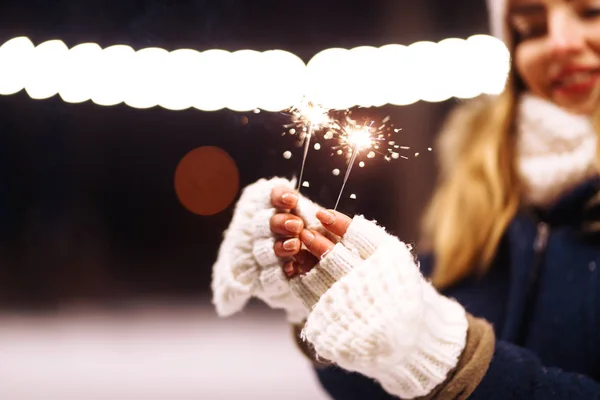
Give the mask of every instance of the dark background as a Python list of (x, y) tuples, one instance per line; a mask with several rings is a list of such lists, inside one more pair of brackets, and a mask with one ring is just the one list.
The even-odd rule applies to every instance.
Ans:
[[(222, 233), (232, 216), (232, 207), (215, 216), (203, 217), (190, 213), (179, 203), (174, 188), (174, 172), (182, 156), (197, 147), (211, 145), (225, 149), (238, 165), (242, 187), (262, 177), (298, 174), (300, 149), (295, 148), (292, 160), (285, 160), (281, 154), (294, 146), (291, 138), (281, 137), (283, 117), (273, 113), (202, 112), (197, 110), (171, 111), (162, 109), (138, 110), (122, 105), (101, 108), (90, 102), (75, 105), (64, 103), (59, 96), (40, 101), (31, 100), (23, 90), (16, 95), (0, 97), (0, 307), (7, 309), (50, 309), (78, 302), (109, 306), (140, 299), (202, 299), (209, 296), (210, 274)], [(51, 39), (62, 39), (70, 48), (79, 43), (96, 42), (103, 47), (125, 43), (137, 50), (146, 47), (241, 50), (248, 48), (259, 50), (282, 49), (298, 54), (306, 62), (321, 50), (332, 47), (380, 46), (391, 43), (408, 44), (421, 40), (439, 41), (448, 37), (463, 38), (488, 31), (484, 0), (365, 1), (307, 0), (296, 2), (275, 0), (163, 1), (4, 1), (0, 7), (0, 44), (16, 36), (28, 36), (35, 45)], [(439, 103), (418, 103), (403, 107), (384, 107), (368, 111), (377, 116), (391, 115), (393, 123), (403, 129), (398, 141), (411, 148), (409, 160), (371, 162), (366, 169), (355, 168), (345, 194), (357, 193), (357, 200), (343, 199), (339, 211), (364, 213), (407, 241), (416, 241), (418, 219), (435, 183), (435, 136), (447, 112), (458, 100)], [(343, 166), (324, 152), (311, 152), (306, 175), (312, 186), (302, 191), (324, 206), (333, 207), (342, 179), (330, 171)]]

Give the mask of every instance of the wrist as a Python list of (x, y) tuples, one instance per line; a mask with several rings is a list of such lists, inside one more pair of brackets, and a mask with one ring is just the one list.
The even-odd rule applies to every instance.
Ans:
[(376, 251), (379, 246), (387, 240), (391, 235), (388, 234), (383, 227), (377, 225), (375, 221), (369, 221), (360, 215), (356, 215), (353, 219), (345, 235), (341, 238), (341, 242), (349, 249), (356, 253), (363, 259), (367, 259)]
[(291, 280), (290, 284), (295, 294), (301, 300), (308, 310), (311, 310), (320, 299), (334, 284), (345, 276), (354, 268), (362, 262), (360, 258), (348, 250), (339, 242), (320, 262), (307, 273)]

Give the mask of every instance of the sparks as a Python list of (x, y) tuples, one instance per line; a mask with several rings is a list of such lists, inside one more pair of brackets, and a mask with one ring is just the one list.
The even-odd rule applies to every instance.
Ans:
[[(331, 124), (330, 137), (324, 137), (324, 139), (334, 138), (337, 139), (336, 145), (332, 146), (333, 154), (344, 156), (347, 161), (347, 168), (337, 200), (334, 209), (337, 209), (349, 177), (356, 161), (361, 169), (366, 166), (366, 159), (374, 159), (377, 154), (381, 155), (385, 161), (390, 161), (400, 159), (407, 159), (408, 157), (401, 155), (398, 151), (410, 150), (410, 147), (397, 144), (397, 135), (402, 129), (396, 128), (390, 123), (391, 117), (387, 116), (378, 123), (370, 119), (365, 122), (359, 122), (353, 117), (351, 111), (347, 110), (342, 118), (334, 120)], [(362, 152), (366, 155), (364, 160), (357, 161), (357, 158), (362, 158)], [(338, 174), (340, 170), (335, 170)]]
[(319, 130), (327, 127), (331, 125), (332, 119), (329, 115), (330, 109), (325, 108), (318, 105), (305, 99), (297, 105), (291, 108), (288, 112), (291, 116), (292, 122), (284, 126), (292, 136), (293, 135), (300, 131), (300, 140), (304, 141), (307, 137), (309, 140), (311, 135)]
[[(334, 209), (337, 210), (338, 205), (356, 159), (359, 153), (364, 150), (374, 148), (377, 141), (385, 139), (381, 129), (385, 128), (385, 124), (376, 128), (373, 127), (374, 121), (362, 125), (347, 117), (346, 124), (342, 125), (338, 123), (336, 127), (341, 137), (340, 146), (347, 149), (347, 153), (349, 157), (348, 166)], [(360, 167), (364, 167), (365, 163), (361, 161)]]
[(371, 134), (367, 128), (362, 128), (364, 129), (350, 131), (347, 139), (349, 143), (359, 151), (371, 147), (372, 143), (372, 139)]
[[(297, 129), (301, 129), (300, 139), (304, 147), (302, 162), (297, 190), (299, 191), (301, 186), (308, 152), (313, 134), (317, 131), (331, 124), (331, 119), (329, 115), (329, 110), (305, 99), (301, 103), (291, 108), (289, 112), (292, 117), (292, 123), (284, 127), (291, 128), (289, 132), (293, 135)], [(318, 150), (317, 145), (314, 149)]]
[(335, 121), (333, 124), (333, 128), (339, 138), (339, 142), (338, 146), (334, 147), (338, 155), (346, 154), (347, 159), (357, 156), (355, 154), (368, 149), (377, 149), (380, 142), (385, 141), (385, 136), (381, 127), (374, 127), (375, 122), (373, 121), (367, 123), (361, 124), (346, 116), (345, 122)]

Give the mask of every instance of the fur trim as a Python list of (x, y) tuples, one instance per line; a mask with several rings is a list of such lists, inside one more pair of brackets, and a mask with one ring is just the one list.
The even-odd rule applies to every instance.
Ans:
[(518, 107), (517, 123), (515, 127), (517, 136), (516, 151), (519, 178), (522, 185), (524, 202), (536, 206), (547, 207), (555, 203), (557, 199), (597, 173), (596, 164), (597, 135), (589, 117), (571, 114), (550, 102), (525, 92), (520, 99)]

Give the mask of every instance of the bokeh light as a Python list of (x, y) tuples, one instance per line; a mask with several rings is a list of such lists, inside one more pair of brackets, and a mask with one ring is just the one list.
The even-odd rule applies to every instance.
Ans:
[(192, 107), (204, 111), (214, 111), (226, 108), (240, 113), (254, 110), (279, 111), (289, 109), (305, 98), (328, 109), (342, 110), (356, 106), (377, 107), (387, 104), (400, 106), (412, 104), (418, 101), (439, 102), (453, 98), (472, 98), (482, 94), (497, 95), (503, 91), (511, 66), (510, 53), (502, 41), (487, 35), (476, 35), (466, 39), (450, 38), (438, 42), (416, 42), (408, 46), (393, 44), (380, 47), (364, 46), (351, 49), (331, 48), (319, 52), (306, 64), (297, 56), (284, 50), (257, 51), (248, 49), (232, 52), (216, 49), (201, 52), (191, 49), (182, 49), (171, 52), (155, 47), (135, 51), (129, 46), (117, 45), (102, 49), (96, 43), (84, 43), (70, 49), (60, 40), (47, 41), (35, 47), (28, 38), (21, 37), (10, 40), (0, 47), (0, 95), (11, 95), (23, 89), (34, 99), (45, 99), (59, 93), (64, 102), (79, 103), (90, 99), (98, 105), (111, 106), (123, 102), (132, 108), (145, 109), (159, 105), (168, 110), (184, 110)]
[(202, 89), (198, 84), (197, 74), (201, 69), (203, 61), (202, 54), (196, 50), (188, 49), (180, 49), (174, 51), (169, 54), (165, 61), (163, 78), (165, 83), (161, 87), (161, 97), (159, 100), (159, 105), (166, 109), (174, 111), (183, 110), (192, 107), (194, 100), (194, 96)]
[(17, 93), (23, 89), (28, 75), (27, 67), (30, 65), (30, 61), (35, 51), (35, 47), (31, 41), (25, 37), (17, 37), (6, 42), (0, 48), (0, 95), (11, 95)]
[(494, 95), (500, 94), (504, 89), (510, 69), (511, 63), (510, 53), (502, 41), (494, 37), (486, 35), (475, 35), (467, 39), (470, 55), (478, 55), (470, 58), (476, 68), (475, 75), (480, 93)]
[(104, 72), (97, 69), (98, 68), (102, 54), (102, 49), (97, 43), (82, 43), (70, 49), (65, 60), (64, 67), (64, 75), (59, 90), (59, 94), (64, 101), (70, 103), (80, 103), (90, 100), (92, 95), (96, 89), (96, 79)]
[(216, 214), (224, 210), (232, 204), (238, 193), (240, 183), (239, 172), (236, 164), (229, 154), (220, 148), (212, 146), (203, 146), (195, 149), (186, 154), (179, 163), (175, 172), (175, 190), (180, 203), (189, 211), (200, 216), (208, 216)]
[(166, 71), (167, 59), (169, 53), (165, 50), (160, 48), (153, 47), (139, 50), (135, 54), (128, 70), (129, 76), (126, 87), (124, 102), (129, 106), (134, 108), (143, 109), (154, 107), (158, 105), (163, 94), (163, 89), (168, 76)]
[(335, 109), (345, 109), (353, 106), (352, 95), (351, 91), (353, 87), (349, 79), (349, 64), (347, 63), (350, 59), (349, 50), (340, 48), (330, 48), (322, 51), (313, 57), (309, 62), (307, 66), (307, 78), (308, 90), (307, 97), (316, 103), (326, 108)]
[(65, 77), (66, 66), (66, 62), (69, 51), (67, 46), (61, 40), (51, 40), (40, 44), (36, 47), (34, 52), (25, 69), (27, 74), (25, 81), (25, 89), (30, 97), (37, 100), (46, 99), (52, 97), (57, 94)]
[(264, 80), (269, 78), (261, 75), (264, 70), (262, 53), (252, 50), (240, 50), (232, 53), (231, 57), (227, 66), (231, 69), (228, 71), (230, 79), (227, 85), (223, 85), (222, 90), (226, 91), (227, 95), (227, 100), (226, 104), (228, 108), (234, 111), (245, 112), (255, 109), (259, 106), (261, 96), (261, 92)]
[(228, 90), (232, 57), (231, 53), (225, 50), (213, 49), (202, 53), (203, 60), (201, 67), (197, 72), (195, 78), (195, 84), (198, 90), (194, 97), (193, 107), (199, 110), (206, 111), (216, 111), (227, 107), (227, 103), (229, 95)]
[(99, 63), (98, 68), (99, 74), (96, 78), (98, 83), (94, 87), (94, 91), (92, 94), (91, 99), (95, 104), (103, 106), (111, 106), (119, 104), (125, 100), (129, 75), (128, 71), (133, 63), (135, 52), (130, 46), (122, 45), (115, 45), (104, 49), (98, 61)]
[(263, 65), (263, 70), (259, 76), (262, 81), (262, 85), (259, 95), (259, 104), (258, 108), (272, 112), (284, 110), (290, 108), (296, 104), (300, 103), (305, 93), (307, 82), (306, 66), (302, 60), (297, 56), (289, 52), (280, 50), (271, 50), (262, 53)]
[(420, 100), (418, 96), (418, 79), (415, 75), (416, 67), (409, 47), (401, 45), (392, 44), (384, 46), (379, 49), (381, 67), (382, 65), (381, 77), (378, 83), (384, 87), (384, 96), (389, 104), (400, 106), (412, 104)]

